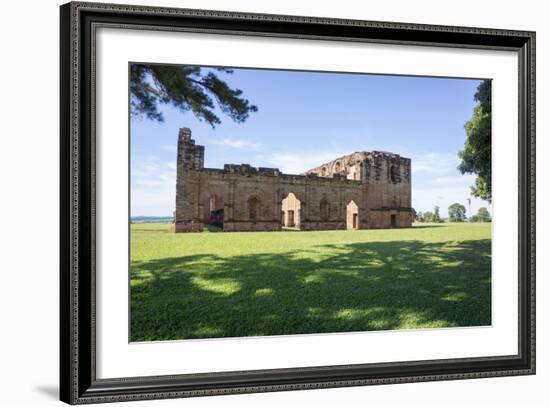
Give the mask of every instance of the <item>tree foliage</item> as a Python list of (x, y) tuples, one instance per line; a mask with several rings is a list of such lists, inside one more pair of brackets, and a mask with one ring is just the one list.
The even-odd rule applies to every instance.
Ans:
[(441, 220), (439, 209), (440, 210), (439, 206), (435, 206), (434, 209), (433, 217), (432, 222), (433, 222), (437, 223), (442, 222), (442, 218)]
[(480, 207), (476, 215), (472, 216), (470, 220), (472, 222), (490, 222), (492, 221), (491, 216), (489, 212), (486, 207)]
[(459, 203), (454, 203), (448, 207), (449, 222), (463, 222), (466, 218), (466, 208), (462, 205)]
[(463, 150), (458, 153), (459, 157), (461, 161), (458, 167), (462, 174), (467, 173), (471, 173), (476, 175), (475, 185), (471, 187), (472, 195), (481, 199), (491, 201), (491, 80), (484, 80), (478, 87), (473, 99), (478, 102), (469, 121), (465, 123), (466, 138)]
[(420, 211), (416, 213), (416, 221), (420, 222), (437, 223), (443, 222), (442, 221), (439, 214), (439, 207), (435, 205), (434, 212), (428, 211), (422, 212)]
[(423, 215), (423, 221), (426, 222), (432, 222), (433, 220), (434, 215), (433, 212), (429, 211), (425, 211)]
[(199, 120), (204, 121), (214, 127), (222, 122), (215, 112), (216, 106), (234, 121), (240, 123), (246, 121), (250, 113), (258, 110), (256, 106), (251, 104), (248, 100), (242, 97), (242, 89), (233, 89), (225, 82), (219, 78), (218, 73), (232, 74), (233, 70), (225, 68), (217, 68), (205, 69), (195, 66), (175, 66), (140, 64), (131, 64), (130, 73), (130, 105), (131, 115), (135, 117), (145, 117), (151, 120), (163, 121), (163, 114), (159, 109), (159, 105), (171, 105), (183, 112), (191, 111)]

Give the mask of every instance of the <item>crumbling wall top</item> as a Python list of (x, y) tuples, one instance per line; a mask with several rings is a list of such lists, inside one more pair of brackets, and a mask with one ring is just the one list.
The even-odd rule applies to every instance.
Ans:
[(179, 131), (178, 136), (179, 140), (195, 143), (195, 142), (192, 138), (192, 133), (190, 128), (184, 127), (185, 128), (180, 128)]

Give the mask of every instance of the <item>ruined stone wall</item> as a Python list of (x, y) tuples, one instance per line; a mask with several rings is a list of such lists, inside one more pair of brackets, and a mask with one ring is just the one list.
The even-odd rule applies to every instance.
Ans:
[[(380, 210), (372, 209), (369, 212), (369, 228), (374, 229), (390, 228), (395, 227), (397, 228), (402, 227), (411, 227), (413, 219), (410, 210), (402, 209), (384, 209)], [(394, 220), (392, 222), (392, 216)]]
[[(181, 129), (178, 142), (178, 154), (176, 204), (176, 232), (201, 231), (204, 224), (220, 224), (224, 231), (268, 231), (281, 230), (282, 226), (291, 224), (302, 230), (319, 230), (409, 227), (412, 223), (410, 187), (410, 160), (394, 154), (374, 152), (370, 153), (362, 152), (345, 156), (300, 175), (283, 174), (276, 168), (258, 168), (245, 164), (238, 165), (226, 164), (223, 169), (204, 168), (204, 147), (195, 145), (189, 129)], [(289, 212), (294, 218), (289, 222)]]
[(324, 164), (306, 171), (306, 174), (315, 174), (321, 177), (327, 177), (342, 176), (348, 179), (355, 180), (361, 180), (362, 169), (363, 163), (367, 155), (367, 152), (356, 152), (349, 155), (343, 156)]
[[(294, 226), (304, 230), (346, 229), (346, 209), (349, 202), (353, 201), (364, 207), (365, 192), (360, 183), (355, 181), (327, 179), (296, 175), (245, 174), (212, 169), (188, 170), (184, 180), (186, 184), (185, 192), (177, 195), (186, 202), (176, 201), (176, 231), (192, 231), (203, 230), (198, 224), (207, 223), (213, 197), (219, 202), (223, 201), (223, 231), (247, 231), (256, 230), (265, 231), (280, 230), (283, 225), (282, 213), (290, 209), (294, 210)], [(284, 202), (291, 192), (296, 197), (284, 208)]]
[(395, 154), (386, 152), (372, 151), (374, 152), (358, 152), (338, 158), (307, 171), (306, 174), (316, 174), (321, 177), (344, 177), (361, 181), (368, 192), (368, 197), (365, 201), (368, 209), (368, 228), (411, 227), (413, 220), (411, 202), (411, 160)]

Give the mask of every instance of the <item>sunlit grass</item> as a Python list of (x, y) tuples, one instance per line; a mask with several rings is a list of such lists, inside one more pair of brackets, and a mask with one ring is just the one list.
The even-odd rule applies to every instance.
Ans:
[(306, 232), (293, 231), (273, 232), (192, 233), (174, 234), (169, 224), (133, 224), (131, 230), (131, 340), (135, 341), (331, 332), (489, 325), (491, 321), (490, 224), (453, 224), (421, 225), (408, 229)]

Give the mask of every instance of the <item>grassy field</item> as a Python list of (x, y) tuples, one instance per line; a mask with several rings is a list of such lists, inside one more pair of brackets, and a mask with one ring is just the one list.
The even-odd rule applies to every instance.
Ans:
[(131, 341), (140, 341), (332, 332), (491, 325), (491, 224), (453, 224), (423, 225), (408, 229), (306, 232), (267, 232), (174, 234), (169, 224), (133, 224), (131, 230)]

